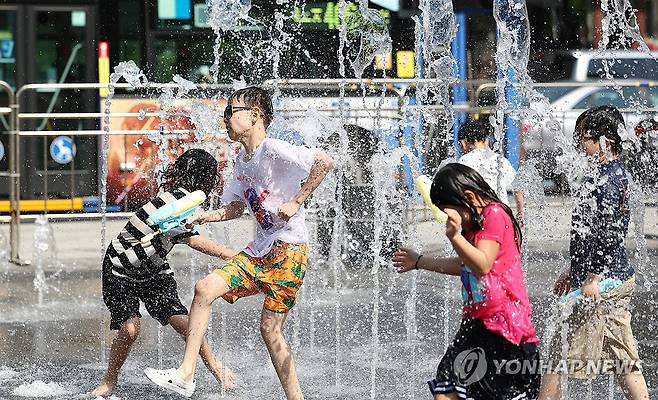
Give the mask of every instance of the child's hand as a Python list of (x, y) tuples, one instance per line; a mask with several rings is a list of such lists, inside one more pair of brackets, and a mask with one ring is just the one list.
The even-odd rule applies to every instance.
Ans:
[(301, 206), (299, 203), (292, 201), (293, 202), (288, 202), (281, 205), (278, 209), (278, 216), (286, 222), (290, 220), (299, 210)]
[(570, 274), (570, 269), (564, 269), (559, 276), (554, 285), (553, 293), (558, 296), (562, 296), (566, 294), (570, 291), (571, 287)]
[(522, 231), (523, 230), (525, 229), (525, 212), (522, 210), (521, 210), (516, 214), (518, 215), (516, 217)]
[(186, 221), (186, 225), (185, 223), (186, 228), (191, 229), (195, 224), (200, 225), (210, 222), (210, 217), (212, 214), (211, 210), (207, 212), (200, 212), (194, 215)]
[(442, 211), (448, 216), (448, 220), (446, 223), (446, 235), (448, 239), (452, 239), (456, 236), (461, 233), (462, 227), (462, 218), (460, 214), (455, 210), (450, 208), (446, 208)]
[(599, 300), (601, 296), (600, 297), (599, 287), (600, 277), (597, 275), (589, 273), (581, 288), (582, 294), (584, 298), (588, 299)]
[(417, 252), (411, 249), (402, 247), (394, 254), (392, 259), (394, 267), (397, 269), (397, 272), (401, 273), (416, 269), (417, 265), (416, 264), (420, 256)]

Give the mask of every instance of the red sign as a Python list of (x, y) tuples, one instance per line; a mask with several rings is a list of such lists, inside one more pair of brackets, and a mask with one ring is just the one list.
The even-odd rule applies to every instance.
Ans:
[(98, 57), (101, 58), (109, 58), (109, 43), (106, 41), (100, 41), (98, 47)]

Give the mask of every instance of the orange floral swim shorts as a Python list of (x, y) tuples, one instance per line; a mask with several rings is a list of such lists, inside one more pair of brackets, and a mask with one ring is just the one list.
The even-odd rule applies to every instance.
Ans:
[(286, 313), (294, 306), (298, 290), (302, 285), (308, 262), (308, 248), (306, 244), (292, 244), (276, 241), (268, 254), (262, 257), (253, 257), (244, 252), (238, 254), (221, 267), (212, 271), (222, 277), (229, 287), (229, 291), (221, 297), (231, 304), (241, 298), (251, 296), (261, 292), (265, 294), (264, 308), (270, 311), (280, 313)]

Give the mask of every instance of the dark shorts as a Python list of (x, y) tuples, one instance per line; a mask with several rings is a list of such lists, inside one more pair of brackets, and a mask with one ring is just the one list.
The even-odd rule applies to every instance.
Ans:
[(148, 313), (162, 325), (167, 325), (170, 317), (176, 315), (187, 315), (188, 311), (181, 301), (178, 295), (176, 282), (172, 274), (157, 275), (145, 282), (135, 282), (125, 278), (114, 275), (111, 270), (112, 266), (110, 259), (106, 256), (103, 263), (102, 280), (102, 287), (103, 299), (111, 314), (110, 330), (118, 330), (121, 325), (131, 318), (136, 317), (142, 317), (139, 311), (140, 305), (140, 299), (144, 303)]
[(437, 377), (428, 382), (432, 394), (456, 393), (460, 399), (498, 399), (503, 400), (532, 399), (537, 398), (540, 384), (540, 373), (539, 352), (535, 343), (516, 345), (508, 341), (503, 337), (486, 329), (484, 323), (477, 319), (464, 319), (453, 342), (448, 348), (437, 369)]

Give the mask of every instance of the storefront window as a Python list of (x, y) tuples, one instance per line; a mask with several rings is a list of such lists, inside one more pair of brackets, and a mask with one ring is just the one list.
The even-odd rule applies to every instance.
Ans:
[(60, 81), (69, 82), (86, 82), (85, 48), (86, 32), (84, 25), (80, 26), (81, 22), (86, 19), (85, 11), (39, 11), (36, 15), (37, 25), (36, 34), (37, 58), (36, 62), (37, 70), (37, 83), (55, 83)]
[(176, 73), (186, 79), (196, 82), (211, 82), (209, 69), (213, 61), (213, 41), (209, 38), (194, 36), (189, 37), (179, 37), (174, 40), (165, 37), (156, 39), (154, 46), (154, 79), (158, 82), (170, 82)]
[(15, 46), (16, 12), (16, 11), (9, 9), (0, 9), (0, 80), (7, 82), (13, 87), (15, 87), (16, 51)]
[(207, 8), (205, 0), (156, 0), (152, 5), (151, 14), (155, 20), (153, 26), (157, 29), (184, 29), (188, 30), (196, 26), (195, 21), (207, 15)]

